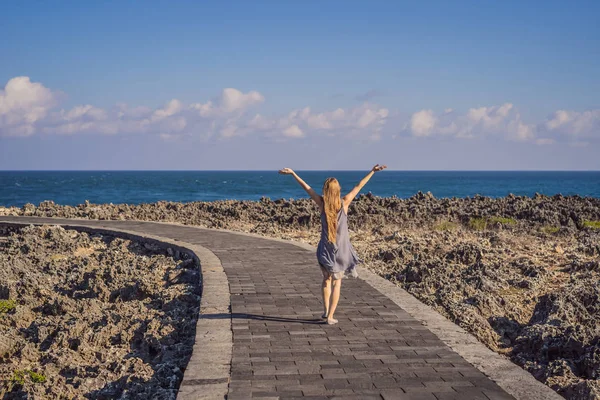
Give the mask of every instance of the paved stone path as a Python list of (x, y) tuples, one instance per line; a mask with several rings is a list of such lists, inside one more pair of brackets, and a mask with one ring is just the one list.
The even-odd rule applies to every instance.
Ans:
[(340, 303), (336, 314), (339, 324), (330, 327), (319, 320), (322, 311), (320, 284), (321, 276), (314, 253), (291, 244), (219, 231), (172, 225), (132, 221), (91, 221), (0, 217), (3, 221), (62, 223), (135, 231), (182, 241), (207, 247), (220, 259), (228, 278), (231, 296), (231, 316), (226, 314), (215, 318), (232, 318), (233, 340), (232, 365), (228, 399), (328, 399), (333, 398), (354, 399), (462, 399), (502, 400), (513, 398), (446, 345), (424, 326), (401, 308), (361, 279), (347, 279), (343, 280)]

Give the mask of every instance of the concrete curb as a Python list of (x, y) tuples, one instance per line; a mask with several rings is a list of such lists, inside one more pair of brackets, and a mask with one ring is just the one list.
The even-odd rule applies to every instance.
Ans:
[[(59, 225), (66, 229), (71, 229), (83, 232), (104, 234), (156, 245), (164, 248), (168, 247), (192, 257), (200, 267), (202, 290), (200, 309), (196, 326), (195, 340), (191, 356), (186, 367), (177, 398), (182, 400), (211, 399), (226, 398), (230, 379), (233, 340), (232, 336), (229, 285), (221, 262), (213, 252), (202, 246), (153, 235), (114, 228), (99, 228), (82, 225), (63, 223), (48, 224), (47, 222), (34, 223), (24, 222), (10, 222), (2, 221), (0, 216), (0, 226), (21, 227), (32, 225)], [(229, 318), (222, 317), (229, 314)]]

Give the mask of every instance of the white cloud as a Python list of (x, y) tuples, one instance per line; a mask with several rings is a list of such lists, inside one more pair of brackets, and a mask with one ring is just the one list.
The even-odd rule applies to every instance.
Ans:
[(117, 133), (111, 128), (112, 122), (108, 120), (111, 117), (107, 111), (90, 105), (75, 106), (69, 110), (61, 110), (57, 112), (49, 112), (47, 118), (41, 121), (37, 129), (44, 133), (67, 134), (74, 134), (86, 132), (93, 130), (97, 127), (102, 127), (96, 132), (110, 134)]
[(223, 90), (221, 97), (221, 104), (223, 109), (227, 112), (232, 112), (237, 110), (244, 109), (250, 106), (264, 102), (264, 98), (263, 95), (256, 91), (252, 91), (246, 94), (245, 94), (238, 90), (233, 88), (227, 88)]
[(554, 113), (553, 117), (546, 122), (546, 127), (550, 130), (554, 130), (567, 123), (571, 120), (570, 113), (567, 111), (563, 110), (559, 110)]
[(515, 112), (513, 116), (506, 119), (506, 125), (501, 125), (498, 127), (496, 127), (496, 132), (504, 133), (508, 139), (519, 141), (530, 141), (535, 139), (536, 135), (536, 129), (535, 125), (531, 124), (527, 124), (523, 122), (519, 113)]
[(155, 110), (152, 115), (151, 120), (154, 121), (158, 121), (174, 115), (178, 113), (183, 109), (183, 105), (178, 99), (173, 99), (167, 103), (163, 108)]
[(284, 136), (289, 137), (295, 138), (299, 138), (304, 137), (304, 134), (302, 130), (296, 125), (292, 125), (283, 130), (283, 132)]
[(429, 136), (436, 125), (437, 119), (434, 115), (433, 110), (422, 110), (413, 114), (410, 121), (410, 127), (412, 132), (414, 136)]
[(219, 130), (219, 133), (221, 137), (227, 138), (232, 137), (237, 135), (239, 130), (236, 119), (232, 119), (225, 122)]
[(113, 111), (119, 119), (124, 118), (142, 118), (151, 114), (152, 113), (152, 109), (148, 107), (141, 106), (135, 107), (130, 107), (126, 104), (122, 103), (117, 103)]
[(191, 104), (189, 108), (195, 110), (197, 110), (200, 116), (206, 118), (210, 117), (216, 113), (217, 113), (217, 109), (213, 105), (212, 101), (208, 101), (208, 102), (203, 104), (201, 103), (195, 103)]
[(107, 134), (132, 133), (145, 133), (170, 134), (182, 132), (187, 126), (188, 122), (185, 116), (179, 114), (184, 110), (184, 106), (179, 100), (173, 99), (162, 107), (155, 110), (143, 107), (130, 108), (126, 105), (120, 104), (111, 110), (105, 110), (89, 105), (75, 107), (70, 110), (62, 110), (50, 114), (39, 131), (49, 134), (79, 134), (88, 133)]
[(541, 126), (548, 131), (577, 137), (600, 136), (600, 110), (592, 110), (581, 112), (562, 110), (558, 110), (552, 114), (546, 122)]
[(333, 128), (332, 121), (324, 113), (316, 115), (312, 115), (307, 118), (307, 125), (312, 129), (320, 129), (329, 130)]
[(358, 127), (365, 128), (371, 126), (381, 125), (387, 117), (389, 113), (387, 109), (371, 110), (373, 109), (367, 109), (362, 112), (358, 118), (357, 123)]
[(118, 103), (112, 108), (104, 109), (88, 104), (78, 105), (68, 109), (57, 109), (59, 94), (38, 83), (34, 83), (27, 77), (17, 77), (9, 80), (0, 92), (0, 136), (25, 136), (37, 133), (54, 134), (153, 134), (167, 140), (193, 135), (208, 137), (230, 138), (247, 135), (264, 135), (278, 139), (329, 136), (378, 139), (384, 134), (395, 137), (399, 134), (408, 134), (418, 137), (443, 136), (461, 138), (471, 138), (497, 135), (509, 140), (528, 141), (541, 145), (567, 142), (570, 146), (583, 146), (600, 136), (600, 110), (579, 111), (559, 110), (540, 123), (525, 123), (512, 102), (494, 106), (472, 108), (462, 113), (448, 107), (439, 114), (428, 108), (408, 115), (366, 102), (351, 108), (333, 108), (328, 111), (316, 111), (309, 107), (299, 108), (281, 115), (270, 116), (248, 112), (265, 101), (264, 95), (256, 91), (245, 92), (228, 87), (210, 101), (186, 104), (175, 98), (158, 108), (138, 107)]
[[(302, 109), (293, 110), (284, 117), (267, 122), (266, 120), (260, 119), (264, 127), (266, 128), (272, 125), (276, 126), (284, 132), (288, 128), (295, 125), (304, 133), (309, 132), (313, 134), (317, 134), (324, 133), (328, 135), (361, 136), (377, 137), (385, 124), (389, 113), (388, 109), (364, 103), (363, 105), (346, 110), (339, 108), (332, 111), (317, 113), (313, 113), (310, 107), (306, 107)], [(255, 124), (259, 121), (252, 121)]]
[(39, 83), (32, 83), (29, 77), (22, 76), (13, 78), (8, 81), (4, 89), (0, 91), (0, 135), (15, 136), (27, 136), (35, 133), (36, 123), (46, 117), (51, 108), (55, 106), (57, 102), (57, 95), (50, 90)]
[(503, 134), (507, 139), (523, 141), (534, 139), (534, 126), (523, 123), (520, 116), (511, 103), (506, 103), (498, 106), (471, 108), (463, 115), (458, 114), (452, 109), (446, 109), (443, 114), (436, 116), (433, 110), (422, 110), (413, 114), (408, 125), (410, 133), (414, 136), (421, 136), (444, 135), (467, 139), (490, 134)]
[(273, 129), (275, 124), (274, 121), (259, 114), (257, 114), (247, 123), (247, 127), (251, 129), (261, 131), (265, 131)]
[(172, 140), (184, 133), (193, 133), (208, 137), (215, 134), (225, 138), (248, 133), (248, 130), (240, 130), (240, 119), (244, 117), (246, 108), (263, 101), (264, 97), (258, 92), (243, 93), (235, 89), (224, 89), (219, 98), (215, 102), (195, 103), (187, 106), (177, 99), (172, 99), (163, 106), (156, 109), (145, 107), (133, 107), (120, 103), (111, 109), (105, 110), (90, 105), (76, 106), (69, 110), (61, 110), (47, 113), (47, 116), (38, 127), (39, 132), (50, 134), (68, 134), (97, 133), (101, 134), (140, 133), (156, 134), (166, 140)]
[[(274, 138), (298, 138), (310, 135), (326, 135), (365, 136), (373, 138), (377, 138), (384, 124), (389, 113), (387, 109), (365, 104), (354, 108), (345, 110), (340, 108), (324, 112), (313, 112), (310, 107), (292, 110), (284, 116), (276, 117), (268, 117), (261, 114), (256, 114), (251, 118), (235, 118), (235, 136), (261, 133)], [(229, 128), (233, 131), (233, 127)]]
[(513, 105), (510, 103), (506, 103), (500, 106), (487, 107), (473, 108), (468, 111), (467, 115), (468, 119), (476, 123), (480, 123), (487, 127), (495, 127), (500, 123), (508, 116), (510, 111), (513, 109)]
[(64, 120), (69, 121), (78, 119), (86, 117), (92, 120), (106, 120), (108, 116), (105, 110), (103, 110), (90, 105), (85, 105), (83, 106), (77, 106), (67, 112), (62, 111), (62, 113)]
[(201, 117), (207, 118), (223, 116), (234, 113), (242, 113), (250, 107), (263, 103), (265, 99), (263, 95), (256, 91), (252, 91), (245, 93), (233, 88), (225, 88), (219, 97), (213, 101), (209, 101), (205, 103), (194, 103), (189, 106), (189, 108), (198, 112)]

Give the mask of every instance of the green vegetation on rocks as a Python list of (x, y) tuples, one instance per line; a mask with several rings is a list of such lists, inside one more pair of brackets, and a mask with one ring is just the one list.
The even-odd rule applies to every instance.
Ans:
[(484, 218), (471, 218), (469, 221), (469, 226), (471, 229), (480, 231), (481, 230), (485, 230), (487, 226), (487, 220)]
[(11, 382), (15, 383), (13, 384), (23, 385), (25, 382), (25, 372), (21, 370), (16, 370), (13, 375), (11, 379)]
[(560, 229), (559, 227), (553, 226), (543, 226), (541, 229), (542, 232), (548, 234), (552, 234), (557, 233)]
[(30, 370), (15, 370), (11, 380), (12, 384), (25, 385), (25, 378), (28, 376), (33, 383), (43, 383), (46, 381), (46, 377), (43, 375)]
[(516, 224), (516, 220), (512, 218), (499, 217), (495, 216), (494, 217), (490, 217), (488, 221), (493, 224), (498, 223), (506, 225), (512, 225)]
[(458, 224), (448, 221), (444, 221), (434, 226), (434, 229), (440, 231), (453, 231), (457, 229), (458, 228)]
[(13, 300), (8, 299), (10, 300), (0, 300), (0, 314), (2, 313), (6, 313), (10, 312), (16, 308), (16, 302)]
[(31, 379), (34, 383), (42, 383), (46, 381), (46, 377), (44, 375), (31, 371), (27, 371)]
[(600, 221), (593, 221), (587, 220), (583, 222), (583, 226), (595, 229), (600, 229)]

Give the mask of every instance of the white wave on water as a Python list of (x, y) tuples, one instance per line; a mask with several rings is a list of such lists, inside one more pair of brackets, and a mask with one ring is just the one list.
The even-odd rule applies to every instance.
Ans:
[(22, 185), (17, 182), (15, 182), (15, 185), (19, 187), (22, 187), (20, 186)]

